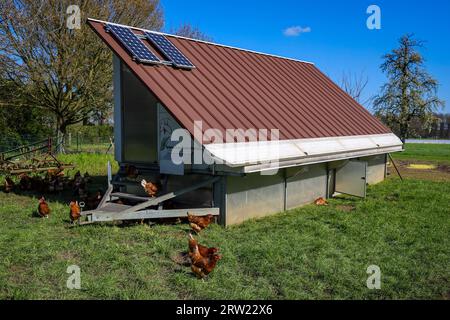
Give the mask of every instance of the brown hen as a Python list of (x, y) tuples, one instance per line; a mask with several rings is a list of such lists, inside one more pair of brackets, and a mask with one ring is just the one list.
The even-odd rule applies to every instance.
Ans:
[(188, 212), (187, 214), (189, 223), (190, 223), (190, 227), (197, 233), (204, 229), (210, 224), (213, 222), (214, 217), (211, 213), (205, 216), (196, 216)]
[(44, 197), (41, 197), (39, 200), (38, 208), (38, 212), (41, 217), (46, 217), (47, 219), (50, 213), (50, 209), (47, 203), (46, 202)]
[(78, 221), (81, 215), (81, 211), (78, 201), (73, 201), (69, 203), (70, 211), (70, 217), (71, 223)]
[(90, 209), (96, 209), (99, 205), (103, 197), (102, 192), (101, 190), (98, 190), (94, 196), (88, 198), (87, 201), (87, 207)]
[(219, 251), (219, 249), (215, 247), (211, 247), (209, 248), (205, 246), (198, 244), (198, 241), (193, 238), (192, 234), (189, 234), (189, 256), (192, 256), (193, 253), (196, 246), (197, 246), (200, 254), (204, 257), (208, 257), (215, 254)]
[(196, 277), (202, 278), (206, 276), (213, 271), (216, 266), (218, 261), (222, 258), (220, 255), (214, 254), (207, 257), (202, 256), (199, 251), (198, 245), (195, 245), (191, 257), (192, 264), (191, 265), (191, 270), (198, 276)]
[(25, 173), (24, 173), (19, 176), (20, 180), (19, 183), (20, 189), (25, 191), (26, 190), (31, 190), (32, 188), (31, 178)]
[(132, 165), (128, 165), (128, 163), (125, 167), (125, 173), (127, 178), (134, 180), (138, 177), (139, 173), (138, 169), (134, 166)]
[(144, 189), (147, 194), (151, 197), (155, 197), (158, 191), (158, 187), (157, 187), (156, 183), (151, 182), (147, 182), (144, 178), (141, 182), (141, 185)]
[(11, 192), (11, 190), (12, 192), (15, 186), (14, 182), (10, 177), (6, 177), (5, 179), (4, 186), (4, 191), (7, 193)]
[(328, 202), (323, 198), (321, 197), (319, 198), (314, 201), (315, 205), (322, 206), (327, 206), (328, 204)]

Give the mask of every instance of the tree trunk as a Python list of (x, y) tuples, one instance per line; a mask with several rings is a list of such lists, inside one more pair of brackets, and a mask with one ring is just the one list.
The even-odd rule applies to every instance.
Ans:
[(63, 119), (57, 119), (57, 133), (56, 150), (57, 154), (64, 154), (65, 152), (65, 145), (67, 134), (67, 126)]
[(409, 126), (408, 123), (401, 123), (400, 126), (400, 138), (403, 143), (405, 143), (405, 142), (408, 137)]

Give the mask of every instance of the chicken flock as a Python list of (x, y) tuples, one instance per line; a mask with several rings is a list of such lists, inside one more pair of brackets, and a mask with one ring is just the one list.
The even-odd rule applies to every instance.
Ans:
[[(101, 189), (92, 195), (88, 190), (88, 185), (93, 180), (87, 171), (83, 176), (80, 171), (77, 171), (72, 179), (67, 178), (62, 170), (54, 169), (47, 171), (44, 177), (38, 176), (31, 176), (24, 172), (18, 176), (18, 181), (15, 183), (11, 177), (6, 177), (4, 183), (4, 192), (9, 193), (17, 190), (24, 191), (30, 191), (48, 194), (58, 193), (68, 189), (73, 191), (72, 196), (80, 201), (76, 200), (72, 200), (69, 205), (69, 216), (71, 223), (79, 222), (81, 215), (81, 208), (79, 203), (83, 203), (87, 209), (93, 209), (97, 208), (103, 196)], [(38, 201), (37, 213), (40, 217), (47, 218), (50, 216), (51, 210), (44, 196), (41, 196)]]
[[(188, 251), (190, 262), (192, 272), (200, 279), (202, 279), (209, 275), (215, 268), (218, 261), (223, 257), (218, 254), (219, 249), (216, 247), (209, 248), (200, 244), (194, 238), (191, 233), (189, 233), (188, 246)], [(214, 217), (211, 213), (204, 216), (198, 216), (187, 212), (187, 217), (190, 228), (197, 234), (209, 226), (214, 221)], [(156, 197), (160, 188), (160, 183), (158, 182), (147, 181), (143, 178), (140, 183), (145, 192), (151, 197)], [(125, 171), (127, 178), (134, 180), (138, 179), (139, 175), (139, 171), (133, 166), (126, 166)]]
[(48, 170), (43, 178), (37, 175), (31, 176), (26, 173), (23, 173), (18, 176), (18, 183), (15, 183), (9, 176), (5, 178), (4, 185), (4, 191), (7, 193), (15, 191), (17, 189), (21, 191), (32, 191), (42, 193), (55, 193), (63, 191), (69, 188), (73, 189), (75, 195), (80, 197), (83, 201), (87, 199), (88, 195), (87, 188), (87, 184), (91, 182), (91, 177), (87, 172), (83, 175), (81, 175), (80, 171), (76, 172), (73, 179), (68, 179), (62, 170)]
[[(93, 209), (97, 208), (103, 197), (101, 189), (92, 195), (86, 188), (91, 181), (91, 176), (86, 172), (83, 176), (79, 170), (74, 175), (73, 179), (67, 179), (62, 171), (54, 170), (49, 170), (43, 178), (26, 174), (19, 175), (19, 180), (16, 184), (10, 177), (6, 177), (4, 183), (4, 191), (7, 193), (12, 192), (18, 189), (22, 191), (32, 191), (46, 193), (51, 193), (63, 191), (67, 188), (71, 188), (75, 197), (81, 201), (73, 199), (69, 204), (69, 218), (72, 225), (80, 222), (81, 214), (82, 210), (80, 205), (82, 201), (87, 209)], [(219, 250), (217, 247), (208, 247), (201, 245), (189, 232), (188, 247), (188, 254), (190, 261), (191, 270), (200, 280), (209, 275), (215, 268), (222, 256), (218, 254)], [(211, 214), (200, 216), (187, 212), (187, 220), (192, 231), (198, 234), (214, 222), (214, 216)], [(160, 183), (149, 181), (142, 179), (140, 184), (146, 193), (151, 197), (156, 197), (160, 188)], [(44, 196), (41, 196), (38, 201), (37, 214), (43, 218), (49, 218), (51, 213), (51, 209)], [(136, 180), (139, 176), (138, 171), (132, 166), (126, 168), (126, 177)]]
[[(87, 191), (87, 186), (91, 181), (91, 177), (87, 172), (82, 176), (79, 170), (72, 179), (66, 179), (62, 171), (54, 170), (49, 170), (43, 179), (35, 176), (31, 177), (26, 174), (21, 174), (17, 185), (10, 177), (6, 177), (4, 183), (4, 191), (7, 193), (12, 192), (17, 188), (23, 191), (34, 191), (51, 193), (62, 191), (68, 187), (72, 188), (74, 196), (80, 198), (80, 203), (77, 200), (72, 200), (69, 205), (69, 217), (72, 224), (79, 222), (81, 215), (81, 209), (80, 205), (81, 200), (89, 210), (97, 208), (103, 197), (101, 189), (92, 195)], [(188, 253), (191, 270), (200, 280), (209, 275), (215, 268), (222, 256), (218, 254), (220, 248), (214, 247), (209, 247), (199, 244), (192, 234), (193, 233), (189, 233), (188, 244)], [(192, 231), (198, 234), (210, 225), (214, 220), (214, 216), (210, 214), (199, 216), (187, 212), (187, 220)], [(142, 179), (140, 183), (145, 192), (152, 198), (157, 196), (160, 188), (160, 183), (149, 181)], [(43, 195), (38, 201), (38, 213), (41, 218), (49, 218), (51, 210)], [(135, 180), (139, 179), (139, 171), (133, 166), (126, 166), (125, 173), (128, 179)], [(313, 202), (319, 206), (327, 206), (328, 202), (323, 198), (318, 198)]]

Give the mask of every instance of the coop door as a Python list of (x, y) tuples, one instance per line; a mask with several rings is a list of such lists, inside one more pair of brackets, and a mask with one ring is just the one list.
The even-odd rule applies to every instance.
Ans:
[(363, 161), (359, 161), (353, 160), (354, 161), (349, 161), (341, 167), (336, 169), (335, 186), (335, 191), (337, 192), (364, 198), (366, 195), (366, 184), (367, 166), (367, 162)]

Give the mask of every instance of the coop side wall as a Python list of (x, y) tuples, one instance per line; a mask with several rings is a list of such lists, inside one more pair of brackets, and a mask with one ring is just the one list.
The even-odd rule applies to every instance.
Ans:
[(319, 197), (327, 198), (327, 164), (317, 164), (308, 166), (289, 168), (286, 171), (286, 209), (292, 209), (312, 202)]
[(249, 174), (243, 177), (239, 176), (228, 176), (226, 184), (226, 213), (225, 224), (230, 225), (237, 224), (252, 218), (260, 218), (275, 213), (280, 212), (284, 210), (284, 178), (280, 171), (277, 175), (261, 175), (258, 173)]
[[(252, 218), (259, 218), (312, 203), (316, 199), (320, 197), (326, 198), (334, 194), (334, 168), (345, 162), (341, 161), (289, 168), (280, 170), (276, 175), (267, 176), (256, 173), (249, 174), (245, 176), (230, 176), (226, 177), (225, 207), (224, 205), (225, 214), (224, 225), (230, 225), (237, 224)], [(386, 154), (357, 159), (363, 161), (367, 161), (367, 183), (375, 184), (385, 180), (386, 164)]]
[(235, 176), (231, 176), (227, 177), (226, 190), (226, 225), (237, 224), (252, 218), (259, 218), (303, 205), (311, 202), (320, 197), (326, 197), (327, 189), (327, 173), (326, 164), (317, 164), (308, 166), (298, 167), (279, 170), (276, 175), (262, 175), (258, 173), (253, 173), (243, 177)]

